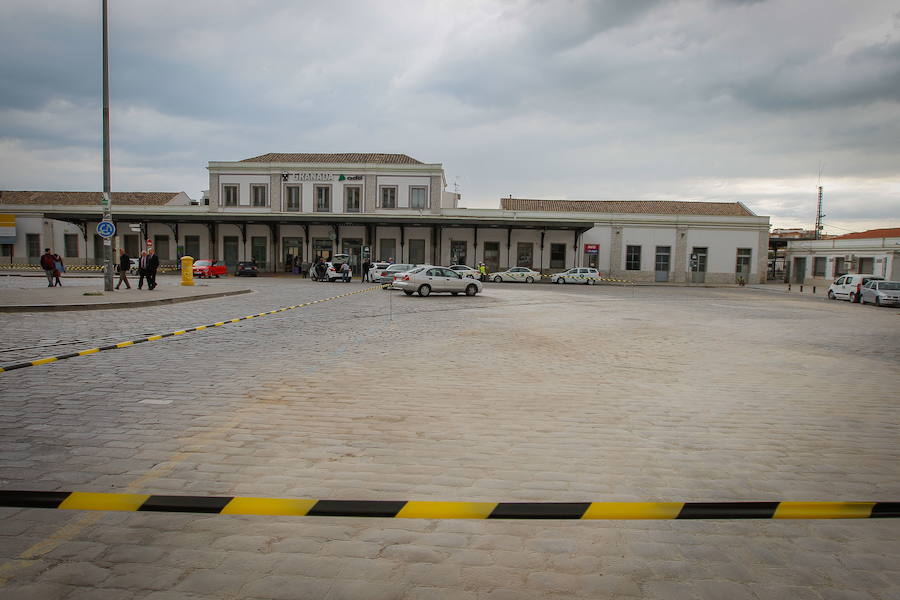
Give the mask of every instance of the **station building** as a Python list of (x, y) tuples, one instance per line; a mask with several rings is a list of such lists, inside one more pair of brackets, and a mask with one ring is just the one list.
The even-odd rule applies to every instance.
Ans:
[[(491, 271), (523, 265), (548, 273), (576, 266), (595, 266), (606, 276), (642, 282), (705, 283), (765, 282), (769, 221), (740, 203), (655, 201), (581, 201), (502, 198), (497, 209), (461, 208), (459, 194), (448, 192), (441, 163), (424, 163), (403, 154), (268, 154), (239, 161), (208, 163), (209, 189), (201, 201), (192, 201), (185, 193), (113, 193), (112, 206), (118, 232), (114, 243), (134, 256), (147, 244), (152, 244), (163, 262), (175, 262), (180, 255), (221, 260), (231, 265), (253, 257), (267, 272), (290, 270), (289, 261), (298, 256), (303, 263), (345, 252), (357, 271), (364, 257), (400, 262), (474, 265), (483, 260)], [(104, 244), (94, 231), (102, 213), (99, 192), (1, 191), (0, 200), (1, 264), (36, 263), (44, 247), (52, 247), (71, 264), (99, 264)]]

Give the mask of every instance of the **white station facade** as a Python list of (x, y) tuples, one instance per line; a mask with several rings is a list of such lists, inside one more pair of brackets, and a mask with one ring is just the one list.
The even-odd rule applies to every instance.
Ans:
[[(239, 161), (208, 163), (209, 190), (202, 201), (192, 201), (185, 193), (113, 193), (113, 213), (118, 230), (113, 243), (133, 255), (151, 243), (164, 263), (173, 263), (182, 255), (220, 260), (230, 265), (253, 258), (268, 272), (286, 271), (297, 256), (303, 263), (345, 252), (356, 269), (365, 257), (400, 262), (474, 265), (482, 261), (493, 271), (522, 265), (549, 273), (577, 266), (596, 266), (605, 276), (643, 282), (723, 284), (765, 282), (769, 220), (738, 203), (654, 201), (579, 201), (502, 198), (498, 209), (461, 208), (459, 194), (448, 192), (441, 163), (424, 163), (402, 154), (268, 154)], [(95, 228), (102, 215), (99, 192), (1, 191), (0, 196), (0, 264), (36, 263), (45, 246), (62, 255), (68, 264), (99, 264), (103, 243)]]

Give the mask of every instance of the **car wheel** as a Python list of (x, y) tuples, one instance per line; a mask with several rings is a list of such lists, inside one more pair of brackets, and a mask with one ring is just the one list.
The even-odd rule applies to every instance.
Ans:
[(502, 277), (500, 276), (495, 276), (493, 280), (495, 283), (499, 283), (502, 282)]
[(593, 285), (597, 282), (593, 279), (587, 279), (586, 284), (589, 285)]
[(220, 276), (218, 275), (216, 275), (215, 278), (220, 278)]
[(564, 279), (560, 277), (555, 280), (555, 283), (559, 284), (563, 284), (565, 283)]
[(465, 292), (467, 296), (475, 296), (477, 293), (477, 286), (473, 285), (468, 285), (466, 288)]
[(832, 290), (829, 290), (827, 296), (829, 300), (835, 300), (836, 298)]
[(534, 278), (530, 276), (529, 275), (526, 279), (526, 283), (534, 283)]
[(403, 290), (404, 294), (408, 296), (412, 296), (414, 292), (409, 290)]
[(431, 288), (430, 286), (426, 284), (427, 285), (422, 285), (418, 290), (418, 294), (422, 297), (427, 297), (431, 292)]
[(460, 293), (458, 292), (451, 292), (452, 297), (453, 296), (456, 296)]

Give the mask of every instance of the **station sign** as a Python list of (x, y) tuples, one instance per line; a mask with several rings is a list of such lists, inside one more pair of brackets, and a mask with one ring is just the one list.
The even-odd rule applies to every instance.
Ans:
[(591, 255), (595, 255), (599, 254), (599, 244), (584, 244), (584, 250), (585, 254)]

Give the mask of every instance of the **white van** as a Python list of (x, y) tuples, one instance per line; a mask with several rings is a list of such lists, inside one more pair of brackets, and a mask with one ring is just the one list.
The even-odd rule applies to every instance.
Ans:
[(853, 303), (860, 303), (861, 287), (871, 280), (883, 280), (883, 277), (870, 274), (848, 274), (840, 277), (831, 284), (828, 291), (827, 296), (830, 300), (839, 299), (846, 299)]

